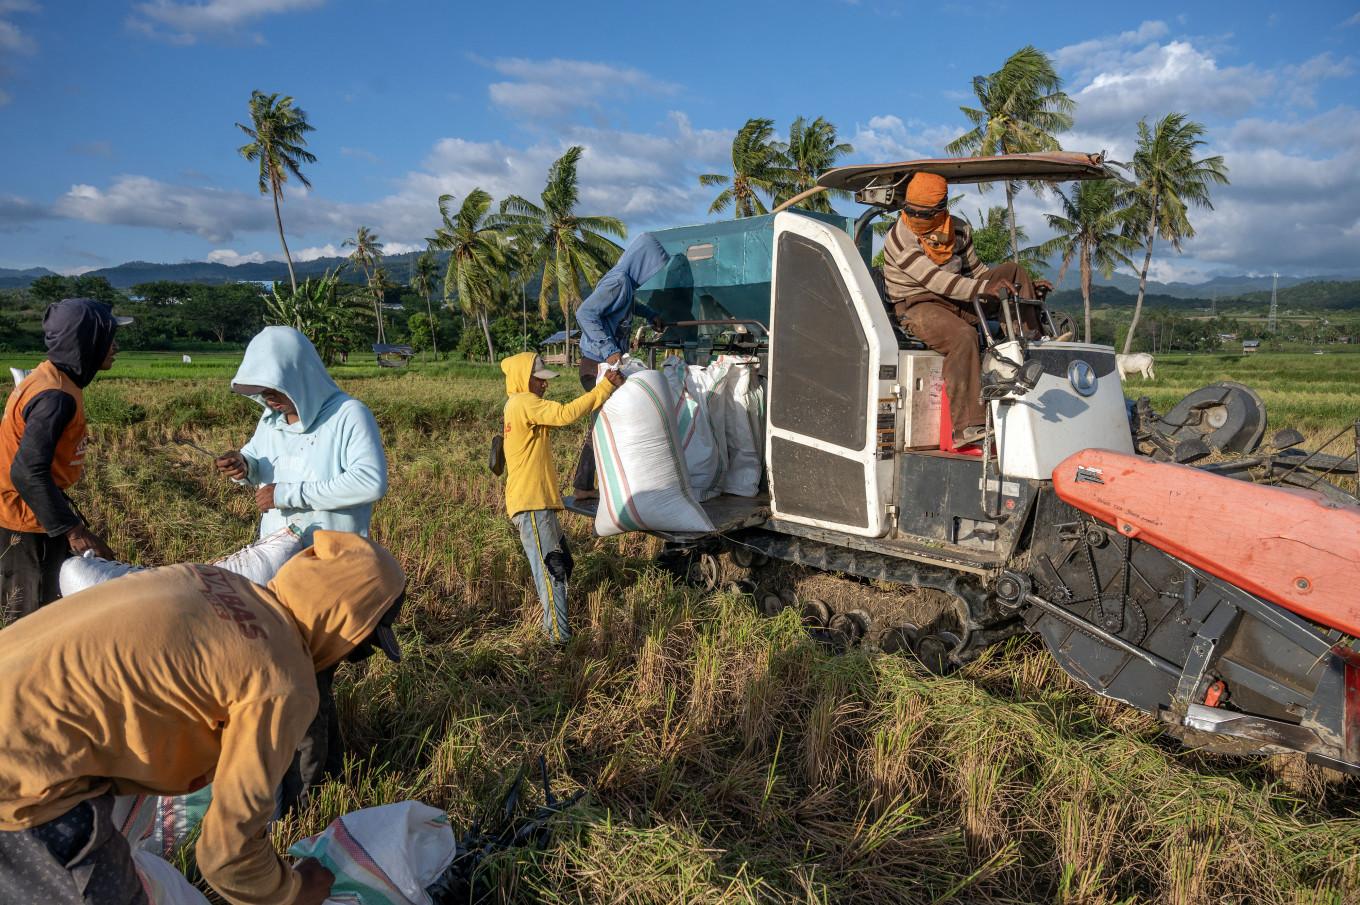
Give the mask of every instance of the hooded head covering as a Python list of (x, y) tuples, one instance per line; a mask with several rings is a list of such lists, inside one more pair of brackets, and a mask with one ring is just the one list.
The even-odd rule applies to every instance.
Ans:
[[(305, 432), (311, 428), (329, 400), (342, 391), (330, 376), (311, 342), (299, 331), (290, 327), (274, 326), (265, 328), (251, 340), (232, 383), (233, 391), (253, 397), (266, 411), (265, 418), (278, 420), (278, 428)], [(263, 389), (271, 389), (285, 394), (297, 409), (299, 420), (295, 425), (288, 425), (283, 415), (268, 408), (261, 395)]]
[(598, 360), (626, 348), (628, 331), (634, 312), (635, 291), (668, 264), (669, 256), (658, 240), (650, 233), (641, 233), (624, 252), (615, 265), (604, 275), (591, 293), (582, 303), (577, 313), (578, 324), (582, 331), (582, 354), (592, 358), (591, 351), (601, 356)]
[(43, 319), (43, 327), (48, 359), (83, 389), (92, 382), (109, 351), (120, 319), (115, 318), (108, 304), (88, 298), (73, 298), (59, 301), (48, 306)]
[(372, 541), (353, 533), (317, 530), (312, 545), (288, 561), (267, 586), (292, 617), (310, 652), (317, 670), (321, 671), (337, 663), (371, 635), (384, 615), (402, 594), (406, 580), (403, 570), (390, 553)]
[(928, 256), (937, 265), (944, 264), (953, 255), (954, 233), (952, 221), (947, 209), (948, 185), (944, 177), (931, 173), (920, 172), (915, 174), (907, 184), (906, 203), (902, 216)]
[(522, 352), (502, 360), (500, 366), (505, 378), (507, 396), (511, 396), (529, 391), (529, 379), (533, 374), (539, 356), (532, 352)]

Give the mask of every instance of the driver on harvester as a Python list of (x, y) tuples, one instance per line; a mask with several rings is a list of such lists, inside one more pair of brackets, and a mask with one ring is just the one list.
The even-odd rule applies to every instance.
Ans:
[[(945, 358), (943, 372), (955, 449), (979, 441), (985, 433), (985, 412), (980, 389), (981, 366), (976, 316), (971, 305), (974, 299), (982, 299), (984, 313), (990, 317), (997, 313), (1000, 293), (1004, 289), (1025, 299), (1040, 298), (1053, 289), (1046, 280), (1035, 281), (1021, 265), (1009, 262), (988, 267), (977, 259), (969, 225), (948, 212), (948, 185), (943, 176), (918, 171), (907, 185), (906, 204), (885, 241), (883, 275), (888, 298), (898, 322)], [(1041, 335), (1037, 307), (1021, 305), (1024, 329), (1033, 337)]]

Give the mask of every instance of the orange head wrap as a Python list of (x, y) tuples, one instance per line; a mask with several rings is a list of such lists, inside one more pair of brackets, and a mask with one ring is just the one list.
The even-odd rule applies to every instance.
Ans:
[(951, 218), (947, 209), (948, 185), (944, 177), (932, 173), (920, 172), (913, 175), (907, 186), (906, 203), (902, 216), (911, 230), (920, 240), (921, 247), (936, 265), (943, 264), (953, 256), (954, 234)]

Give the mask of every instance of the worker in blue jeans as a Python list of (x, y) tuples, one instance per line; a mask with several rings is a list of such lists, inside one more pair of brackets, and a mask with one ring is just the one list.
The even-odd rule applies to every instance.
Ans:
[(564, 506), (552, 457), (551, 429), (569, 425), (601, 407), (624, 378), (619, 371), (613, 370), (590, 391), (565, 404), (543, 399), (549, 380), (557, 376), (533, 352), (524, 352), (501, 361), (506, 380), (507, 401), (504, 410), (503, 437), (506, 477), (505, 497), (508, 514), (517, 526), (543, 607), (543, 631), (561, 645), (570, 639), (567, 603), (567, 585), (572, 569), (571, 554), (556, 515)]

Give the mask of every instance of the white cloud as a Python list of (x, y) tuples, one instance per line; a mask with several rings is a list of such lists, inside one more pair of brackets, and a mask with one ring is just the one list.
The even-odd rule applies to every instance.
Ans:
[(0, 195), (0, 232), (12, 232), (26, 224), (50, 217), (50, 211), (44, 206), (20, 197), (11, 195)]
[(1284, 66), (1282, 84), (1285, 88), (1288, 101), (1293, 105), (1311, 108), (1316, 106), (1314, 94), (1319, 83), (1326, 80), (1346, 78), (1355, 72), (1354, 62), (1350, 57), (1335, 59), (1328, 51), (1299, 64)]
[(398, 255), (416, 252), (424, 251), (426, 247), (425, 243), (419, 242), (385, 241), (383, 244), (383, 251), (384, 255)]
[(857, 125), (855, 133), (849, 140), (854, 148), (856, 158), (869, 162), (888, 162), (942, 156), (944, 146), (964, 132), (961, 127), (933, 125), (914, 119), (904, 121), (895, 114), (873, 116), (866, 125)]
[[(0, 31), (0, 78), (8, 78), (11, 74), (7, 59), (22, 56), (31, 56), (36, 53), (37, 44), (8, 17), (15, 13), (33, 13), (39, 10), (38, 5), (28, 0), (0, 0)], [(0, 107), (8, 105), (12, 100), (12, 95), (0, 86)]]
[[(147, 35), (177, 44), (192, 44), (204, 36), (228, 37), (242, 35), (245, 27), (256, 20), (270, 15), (312, 9), (321, 6), (326, 0), (206, 0), (199, 2), (172, 0), (150, 0), (134, 4), (134, 14), (127, 20), (130, 27)], [(263, 38), (257, 34), (250, 34), (252, 40), (262, 42)]]
[(1136, 30), (1126, 31), (1114, 36), (1092, 39), (1058, 49), (1052, 55), (1055, 66), (1060, 69), (1076, 69), (1093, 72), (1117, 62), (1124, 49), (1133, 46), (1144, 46), (1165, 36), (1170, 30), (1164, 21), (1144, 21)]
[(311, 261), (321, 258), (345, 257), (347, 252), (333, 244), (327, 244), (323, 246), (312, 246), (293, 251), (292, 256), (294, 261), (301, 262)]
[(488, 91), (492, 103), (516, 115), (538, 118), (565, 118), (583, 109), (600, 110), (602, 100), (617, 100), (640, 94), (663, 95), (674, 93), (678, 87), (655, 79), (638, 69), (588, 61), (563, 59), (536, 60), (521, 58), (499, 58), (486, 63), (492, 69), (512, 80), (490, 83)]
[(1134, 122), (1143, 117), (1155, 118), (1170, 110), (1187, 110), (1197, 119), (1212, 114), (1228, 116), (1241, 114), (1257, 105), (1276, 85), (1275, 75), (1252, 66), (1220, 68), (1214, 57), (1186, 41), (1174, 40), (1164, 45), (1154, 43), (1137, 50), (1121, 54), (1118, 64), (1094, 73), (1087, 84), (1071, 95), (1077, 103), (1076, 118), (1079, 127), (1089, 128)]
[[(90, 222), (154, 228), (195, 234), (215, 243), (228, 242), (236, 232), (274, 229), (273, 209), (266, 197), (259, 194), (197, 186), (176, 185), (143, 176), (125, 175), (119, 177), (105, 190), (89, 184), (75, 184), (53, 206), (59, 215)], [(304, 231), (319, 227), (346, 228), (340, 206), (294, 192), (284, 203), (284, 223), (289, 230)]]
[(35, 52), (36, 47), (31, 39), (13, 23), (5, 20), (0, 20), (0, 52), (4, 53), (29, 55)]
[(207, 254), (207, 261), (232, 266), (249, 263), (262, 263), (267, 259), (262, 252), (257, 251), (244, 254), (239, 253), (232, 249), (223, 248), (213, 250)]
[(1360, 25), (1360, 12), (1356, 12), (1342, 23), (1340, 27), (1346, 27)]

